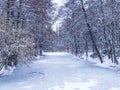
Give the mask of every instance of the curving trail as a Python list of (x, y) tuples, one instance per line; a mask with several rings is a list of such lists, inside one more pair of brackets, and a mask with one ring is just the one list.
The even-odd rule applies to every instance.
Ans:
[(54, 52), (55, 53), (46, 53), (46, 55), (42, 57), (38, 57), (39, 60), (34, 62), (30, 66), (26, 66), (18, 67), (14, 73), (12, 75), (8, 76), (0, 77), (0, 89), (3, 90), (120, 90), (120, 73), (116, 71), (105, 68), (102, 68), (97, 66), (93, 63), (83, 60), (81, 60), (70, 54)]

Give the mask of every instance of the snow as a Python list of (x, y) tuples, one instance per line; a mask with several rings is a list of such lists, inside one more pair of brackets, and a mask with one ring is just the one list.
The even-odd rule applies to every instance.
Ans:
[(2, 76), (11, 75), (16, 68), (14, 67), (7, 67), (7, 69), (5, 69), (5, 66), (0, 72), (1, 77)]
[[(80, 57), (81, 59), (90, 61), (91, 62), (95, 63), (95, 65), (105, 68), (114, 69), (112, 68), (117, 69), (119, 69), (120, 67), (120, 65), (117, 65), (113, 63), (112, 62), (107, 56), (103, 57), (103, 61), (105, 61), (101, 64), (98, 58), (92, 58), (90, 55), (94, 54), (92, 53), (88, 53), (88, 57), (86, 57), (86, 54), (84, 54), (81, 56)], [(118, 61), (120, 61), (119, 59)]]
[(85, 82), (80, 83), (82, 82), (68, 82), (64, 81), (64, 87), (62, 86), (56, 86), (52, 88), (49, 88), (49, 90), (90, 90), (90, 87), (96, 86), (97, 84), (96, 80), (91, 80), (88, 82), (83, 83)]
[(67, 1), (65, 0), (53, 0), (53, 3), (56, 3), (59, 7), (65, 5), (63, 4)]
[(120, 88), (111, 88), (113, 89), (109, 89), (112, 90), (120, 90)]
[(3, 90), (120, 90), (120, 72), (115, 70), (114, 70), (104, 67), (97, 66), (94, 62), (84, 60), (74, 56), (73, 55), (62, 52), (55, 52), (53, 53), (45, 53), (45, 56), (39, 57), (36, 58), (39, 59), (35, 61), (28, 66), (29, 65), (25, 65), (16, 67), (15, 71), (10, 75), (5, 76), (5, 75), (0, 77), (0, 89)]

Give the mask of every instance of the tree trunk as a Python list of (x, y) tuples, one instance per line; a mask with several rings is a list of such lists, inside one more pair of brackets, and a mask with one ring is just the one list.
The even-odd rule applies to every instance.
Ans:
[(91, 27), (88, 21), (87, 13), (86, 12), (83, 0), (81, 0), (82, 8), (84, 15), (85, 21), (89, 32), (91, 39), (92, 42), (94, 47), (95, 47), (96, 52), (99, 58), (101, 63), (103, 63), (103, 60), (101, 55), (98, 49), (95, 41), (93, 36)]
[(112, 51), (114, 62), (114, 63), (118, 64), (118, 61), (116, 57), (115, 43), (115, 16), (114, 18), (115, 10), (114, 12), (115, 8), (115, 0), (111, 0), (111, 4), (112, 16), (112, 24), (111, 22), (112, 26), (112, 33), (111, 31), (112, 37), (111, 36), (112, 44)]
[(9, 28), (10, 24), (10, 0), (7, 0), (7, 7), (6, 11), (7, 9), (6, 21), (6, 30), (8, 31), (10, 27)]
[(85, 41), (85, 45), (86, 57), (88, 57), (88, 43), (86, 39)]
[(19, 0), (18, 12), (17, 19), (17, 29), (20, 28), (21, 24), (20, 26), (21, 22), (21, 12), (22, 4), (22, 0)]
[(107, 55), (109, 59), (110, 57), (110, 52), (109, 48), (110, 46), (107, 39), (106, 28), (105, 22), (105, 18), (103, 8), (103, 1), (101, 0), (100, 1), (101, 5), (100, 3), (101, 7), (102, 19), (102, 24), (103, 30), (103, 34), (105, 42), (105, 46), (107, 51)]

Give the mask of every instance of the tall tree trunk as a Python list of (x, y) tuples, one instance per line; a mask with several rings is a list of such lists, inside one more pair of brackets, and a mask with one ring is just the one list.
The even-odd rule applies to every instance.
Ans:
[(113, 59), (114, 61), (113, 62), (117, 64), (118, 64), (118, 61), (116, 57), (116, 56), (115, 43), (115, 34), (114, 29), (115, 31), (114, 26), (114, 22), (112, 22), (112, 28), (113, 26), (112, 33), (112, 49)]
[(116, 57), (115, 43), (115, 16), (114, 18), (115, 10), (114, 12), (115, 8), (115, 0), (111, 0), (111, 4), (112, 16), (112, 24), (111, 22), (112, 26), (112, 39), (111, 37), (112, 43), (112, 51), (114, 62), (114, 63), (118, 64), (118, 61)]
[(86, 39), (85, 41), (85, 45), (86, 57), (88, 57), (88, 43)]
[(39, 53), (41, 57), (43, 54), (43, 35), (44, 37), (43, 33), (44, 27), (42, 27), (44, 26), (40, 27), (41, 25), (40, 21), (38, 22), (39, 26), (40, 33), (39, 42), (39, 51), (40, 49)]
[(7, 9), (6, 20), (6, 30), (8, 31), (9, 30), (10, 22), (10, 0), (7, 0), (7, 7), (6, 11)]
[(110, 50), (109, 47), (110, 49), (109, 40), (107, 40), (107, 34), (106, 33), (107, 29), (106, 31), (105, 18), (103, 8), (103, 0), (100, 0), (101, 9), (100, 7), (102, 15), (102, 21), (103, 33), (104, 38), (105, 42), (105, 47), (107, 51), (108, 58), (111, 58), (110, 54)]
[[(6, 15), (6, 26), (5, 27), (7, 32), (11, 31), (10, 30), (10, 1), (12, 0), (7, 0)], [(4, 63), (6, 70), (7, 68), (7, 62), (8, 62), (7, 58), (5, 60), (4, 58)], [(7, 55), (6, 54), (6, 56), (7, 56)]]
[(21, 12), (22, 4), (22, 0), (19, 0), (18, 10), (17, 21), (17, 29), (20, 28), (21, 24)]
[(96, 52), (99, 58), (101, 63), (103, 63), (103, 60), (101, 55), (99, 51), (95, 41), (92, 33), (92, 29), (88, 21), (87, 13), (86, 12), (83, 0), (81, 0), (82, 8), (84, 15), (85, 21), (89, 32), (91, 39), (92, 42), (94, 47), (95, 47)]

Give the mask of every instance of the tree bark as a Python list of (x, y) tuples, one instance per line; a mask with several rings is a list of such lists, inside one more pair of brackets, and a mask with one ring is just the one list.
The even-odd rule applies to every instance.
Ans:
[(84, 15), (85, 21), (89, 32), (91, 39), (92, 42), (97, 54), (99, 58), (101, 63), (103, 63), (103, 60), (101, 55), (99, 51), (93, 36), (91, 27), (88, 21), (87, 13), (86, 12), (83, 0), (81, 0), (82, 8)]
[[(9, 27), (10, 26), (10, 0), (7, 0), (7, 9), (6, 10), (7, 10), (7, 15), (6, 15), (6, 30), (8, 31), (10, 27)], [(8, 27), (9, 27), (9, 28)]]
[(22, 4), (22, 0), (19, 0), (18, 12), (17, 19), (17, 29), (22, 27), (20, 27), (21, 21), (21, 12)]
[(118, 64), (118, 61), (116, 57), (115, 43), (115, 16), (114, 18), (115, 10), (114, 12), (115, 8), (115, 0), (111, 0), (111, 4), (112, 16), (112, 24), (111, 22), (112, 28), (112, 34), (111, 32), (112, 36), (111, 38), (112, 42), (112, 51), (114, 62), (114, 63)]
[(101, 9), (100, 7), (102, 15), (102, 21), (103, 33), (104, 38), (105, 42), (105, 46), (107, 51), (108, 58), (112, 58), (110, 56), (110, 52), (109, 48), (110, 46), (107, 39), (106, 28), (105, 22), (105, 18), (103, 8), (103, 2), (104, 1), (100, 0)]

